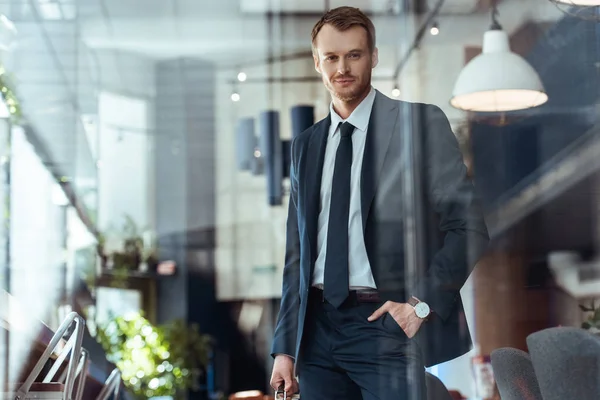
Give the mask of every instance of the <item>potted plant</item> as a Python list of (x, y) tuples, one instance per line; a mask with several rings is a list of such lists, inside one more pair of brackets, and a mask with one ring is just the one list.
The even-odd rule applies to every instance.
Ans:
[(595, 303), (593, 300), (590, 307), (583, 305), (579, 306), (582, 311), (588, 313), (588, 318), (583, 322), (581, 327), (587, 330), (591, 333), (596, 335), (600, 335), (600, 307), (596, 307)]
[(112, 253), (113, 268), (122, 269), (129, 271), (137, 271), (140, 266), (142, 258), (141, 255), (143, 248), (143, 240), (135, 222), (131, 217), (126, 215), (125, 218), (125, 222), (123, 226), (121, 239), (122, 245), (120, 251), (116, 251)]
[(112, 270), (115, 277), (119, 282), (125, 284), (127, 278), (133, 271), (154, 272), (159, 262), (157, 246), (150, 231), (147, 230), (143, 232), (139, 230), (137, 225), (131, 217), (126, 215), (124, 224), (119, 232), (108, 234), (104, 233), (100, 234), (97, 248), (99, 260), (101, 264), (101, 269), (106, 270)]
[(201, 333), (196, 325), (188, 325), (184, 320), (176, 320), (163, 326), (152, 326), (139, 312), (113, 318), (107, 324), (98, 327), (97, 339), (106, 351), (108, 359), (120, 369), (125, 386), (139, 399), (145, 399), (150, 397), (167, 396), (178, 398), (178, 394), (190, 390), (199, 390), (198, 383), (208, 363), (211, 340), (210, 336)]

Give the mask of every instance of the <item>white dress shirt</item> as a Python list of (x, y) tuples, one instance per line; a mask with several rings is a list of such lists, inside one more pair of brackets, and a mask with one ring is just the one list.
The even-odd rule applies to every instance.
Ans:
[(355, 128), (352, 137), (353, 156), (352, 161), (348, 230), (349, 234), (349, 283), (351, 289), (376, 288), (368, 258), (364, 241), (361, 210), (361, 192), (360, 188), (362, 165), (368, 125), (376, 92), (372, 87), (370, 92), (345, 121), (334, 111), (332, 102), (330, 106), (331, 124), (329, 130), (324, 159), (320, 192), (321, 207), (318, 218), (317, 255), (312, 281), (312, 286), (323, 287), (327, 244), (328, 226), (335, 159), (341, 135), (339, 129), (340, 122), (350, 122)]

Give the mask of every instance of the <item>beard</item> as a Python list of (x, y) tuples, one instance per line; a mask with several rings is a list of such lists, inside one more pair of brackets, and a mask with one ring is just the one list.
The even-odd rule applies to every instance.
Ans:
[[(361, 97), (370, 85), (370, 77), (365, 77), (368, 79), (357, 79), (356, 77), (348, 76), (346, 77), (336, 77), (330, 81), (324, 82), (331, 94), (343, 102), (350, 103), (356, 100)], [(353, 84), (347, 87), (336, 88), (335, 84), (333, 81), (341, 78), (345, 78), (354, 79)]]

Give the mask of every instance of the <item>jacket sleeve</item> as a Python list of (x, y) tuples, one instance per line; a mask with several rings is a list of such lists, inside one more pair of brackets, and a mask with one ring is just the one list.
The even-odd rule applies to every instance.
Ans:
[(433, 256), (424, 275), (418, 281), (413, 291), (408, 294), (428, 303), (436, 315), (446, 320), (453, 308), (455, 302), (460, 295), (460, 291), (476, 263), (486, 249), (489, 240), (488, 233), (481, 208), (476, 196), (474, 186), (468, 177), (465, 164), (449, 122), (442, 110), (436, 106), (423, 104), (424, 110), (423, 122), (424, 146), (422, 150), (426, 183), (425, 187), (430, 205), (438, 216), (439, 228), (443, 235), (443, 244)]
[(279, 354), (285, 354), (295, 359), (298, 322), (298, 317), (300, 302), (299, 290), (300, 278), (300, 241), (299, 237), (297, 208), (298, 202), (298, 157), (296, 149), (296, 137), (291, 144), (291, 150), (292, 160), (290, 168), (290, 194), (287, 219), (285, 265), (283, 275), (282, 296), (272, 347), (271, 356), (274, 357)]

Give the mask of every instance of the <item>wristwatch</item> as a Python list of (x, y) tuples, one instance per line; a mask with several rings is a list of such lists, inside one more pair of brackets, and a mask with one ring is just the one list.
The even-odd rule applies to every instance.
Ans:
[(421, 319), (426, 320), (427, 320), (431, 313), (432, 312), (428, 304), (424, 302), (413, 296), (408, 300), (408, 304), (410, 304), (414, 308), (416, 316)]

